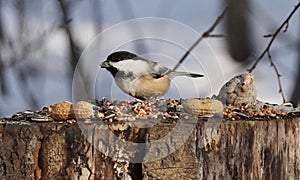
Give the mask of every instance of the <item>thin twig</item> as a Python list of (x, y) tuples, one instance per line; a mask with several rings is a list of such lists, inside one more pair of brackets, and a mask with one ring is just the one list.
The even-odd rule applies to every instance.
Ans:
[(282, 96), (284, 104), (286, 101), (282, 86), (281, 79), (280, 81), (281, 74), (280, 74), (278, 69), (276, 65), (275, 65), (271, 55), (269, 50), (268, 52), (267, 50), (267, 54), (272, 67), (273, 67), (274, 70), (277, 76), (277, 79), (279, 88), (279, 92)]
[(216, 38), (223, 38), (227, 36), (223, 34), (222, 34), (211, 34), (207, 37)]
[(270, 34), (265, 37), (272, 37), (270, 41), (265, 49), (262, 53), (258, 58), (251, 68), (250, 67), (249, 72), (251, 72), (255, 69), (257, 65), (269, 50), (272, 44), (277, 36), (281, 31), (283, 27), (287, 27), (287, 25), (289, 22), (289, 21), (294, 14), (300, 6), (300, 0), (297, 5), (294, 8), (287, 18), (274, 33), (270, 35)]
[(65, 0), (58, 0), (62, 13), (62, 18), (64, 29), (65, 30), (69, 43), (68, 41), (70, 48), (70, 53), (71, 59), (72, 71), (71, 75), (73, 75), (73, 71), (75, 70), (79, 57), (76, 51), (77, 51), (78, 47), (74, 40), (74, 37), (71, 31), (69, 24), (71, 21), (71, 19), (69, 17), (69, 8), (67, 4), (66, 5)]
[(183, 56), (173, 69), (174, 70), (176, 70), (179, 66), (186, 58), (190, 53), (204, 38), (211, 37), (210, 34), (211, 33), (212, 33), (218, 24), (223, 20), (226, 13), (227, 7), (226, 5), (222, 12), (217, 18), (211, 27), (200, 36), (197, 40)]
[(286, 32), (288, 28), (289, 22), (292, 17), (296, 11), (297, 11), (300, 6), (300, 0), (297, 5), (294, 8), (286, 19), (280, 26), (273, 34), (269, 34), (264, 37), (269, 37), (271, 38), (270, 41), (265, 49), (262, 53), (257, 59), (255, 63), (253, 65), (248, 71), (251, 72), (255, 69), (257, 65), (262, 59), (265, 55), (266, 53), (267, 55), (272, 67), (273, 67), (275, 72), (276, 72), (278, 83), (279, 88), (279, 92), (282, 96), (283, 100), (283, 102), (287, 102), (286, 101), (282, 87), (281, 79), (280, 78), (281, 76), (277, 67), (274, 63), (271, 56), (270, 51), (270, 49), (275, 39), (282, 30), (284, 28), (283, 32)]

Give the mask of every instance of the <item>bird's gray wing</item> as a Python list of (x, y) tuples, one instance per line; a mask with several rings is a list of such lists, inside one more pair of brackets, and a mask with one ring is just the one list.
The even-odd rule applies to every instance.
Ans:
[(170, 73), (171, 71), (172, 73), (172, 70), (166, 67), (161, 65), (156, 62), (151, 62), (152, 66), (152, 70), (151, 74), (153, 78), (159, 78)]
[(142, 60), (148, 63), (149, 65), (149, 67), (145, 73), (149, 73), (148, 74), (152, 75), (153, 78), (159, 78), (170, 73), (170, 72), (174, 72), (172, 70), (166, 67), (161, 65), (157, 62), (153, 61), (150, 61), (142, 57), (139, 56), (133, 59), (137, 59)]

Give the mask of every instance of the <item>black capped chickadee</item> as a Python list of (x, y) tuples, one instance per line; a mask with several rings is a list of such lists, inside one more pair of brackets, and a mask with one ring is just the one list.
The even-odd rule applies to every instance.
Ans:
[(155, 62), (147, 60), (135, 54), (125, 51), (120, 51), (110, 54), (107, 58), (107, 60), (100, 64), (101, 68), (105, 68), (112, 74), (114, 78), (116, 83), (121, 90), (130, 95), (134, 97), (142, 100), (146, 100), (155, 97), (161, 96), (165, 94), (169, 88), (171, 79), (177, 76), (186, 76), (194, 78), (201, 77), (205, 75), (185, 72), (174, 71)]

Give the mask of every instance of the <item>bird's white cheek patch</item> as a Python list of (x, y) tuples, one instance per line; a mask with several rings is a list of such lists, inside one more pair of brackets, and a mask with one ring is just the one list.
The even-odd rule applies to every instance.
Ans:
[(136, 74), (142, 74), (149, 71), (149, 67), (150, 68), (148, 63), (144, 61), (134, 60), (123, 60), (125, 61), (121, 61), (112, 63), (113, 66), (120, 70), (130, 72), (134, 72)]

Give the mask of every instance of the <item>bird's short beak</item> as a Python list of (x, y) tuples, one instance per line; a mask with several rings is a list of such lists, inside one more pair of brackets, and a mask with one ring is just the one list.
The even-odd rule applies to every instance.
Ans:
[(110, 64), (106, 61), (105, 61), (100, 64), (101, 68), (106, 68), (110, 67)]

